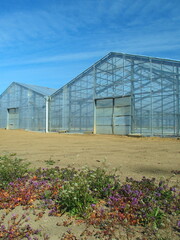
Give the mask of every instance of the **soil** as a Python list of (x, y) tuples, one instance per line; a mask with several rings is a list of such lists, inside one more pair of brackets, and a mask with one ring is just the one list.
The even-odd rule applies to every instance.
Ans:
[[(101, 166), (105, 164), (109, 170), (117, 168), (122, 180), (128, 176), (139, 180), (143, 176), (159, 179), (162, 178), (169, 178), (173, 175), (171, 171), (180, 170), (180, 140), (176, 139), (152, 137), (131, 137), (112, 135), (75, 134), (29, 132), (22, 130), (10, 130), (0, 129), (0, 155), (3, 155), (11, 153), (16, 153), (17, 157), (25, 159), (31, 163), (31, 167), (52, 167), (57, 166), (62, 167), (73, 166), (79, 168), (86, 165), (92, 168)], [(63, 218), (52, 217), (50, 218), (45, 214), (43, 218), (37, 222), (34, 222), (32, 217), (32, 223), (39, 226), (50, 235), (50, 239), (59, 239), (58, 236), (62, 234), (67, 228), (58, 226), (58, 222), (62, 221)], [(69, 227), (78, 232), (82, 231), (83, 226), (78, 226), (74, 225)], [(178, 175), (177, 175), (169, 180), (172, 184), (180, 180)], [(16, 211), (23, 211), (19, 206)]]
[(153, 137), (130, 137), (114, 135), (72, 134), (49, 133), (29, 132), (21, 130), (8, 130), (0, 129), (0, 154), (16, 153), (18, 157), (31, 161), (32, 167), (47, 167), (49, 160), (55, 161), (54, 166), (66, 167), (68, 165), (76, 167), (81, 167), (85, 165), (92, 167), (96, 167), (100, 166), (105, 162), (109, 169), (117, 168), (119, 171), (122, 178), (129, 176), (137, 178), (141, 178), (142, 176), (159, 178), (160, 177), (169, 177), (172, 175), (171, 171), (176, 170), (180, 170), (180, 140), (176, 139)]

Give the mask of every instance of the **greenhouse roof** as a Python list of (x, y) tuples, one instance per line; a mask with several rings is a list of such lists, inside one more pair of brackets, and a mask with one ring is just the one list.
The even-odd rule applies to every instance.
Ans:
[(36, 92), (45, 96), (49, 96), (53, 94), (53, 93), (57, 91), (57, 89), (50, 88), (39, 86), (26, 84), (17, 82), (14, 82), (17, 84), (24, 87), (32, 90)]
[(61, 91), (64, 87), (69, 85), (76, 81), (77, 80), (82, 77), (89, 72), (92, 71), (95, 66), (100, 66), (98, 65), (102, 64), (108, 60), (106, 59), (109, 59), (113, 57), (120, 57), (128, 59), (144, 61), (149, 62), (162, 64), (166, 64), (167, 65), (180, 67), (180, 61), (177, 60), (167, 59), (160, 58), (147, 56), (139, 55), (135, 55), (123, 53), (115, 52), (110, 52), (102, 58), (96, 62), (91, 66), (81, 73), (76, 77), (74, 78), (69, 82), (53, 93), (51, 94), (54, 95), (55, 95)]

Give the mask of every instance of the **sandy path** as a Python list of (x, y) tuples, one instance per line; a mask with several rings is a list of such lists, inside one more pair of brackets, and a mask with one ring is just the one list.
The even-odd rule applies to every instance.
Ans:
[(118, 168), (123, 178), (126, 176), (139, 177), (145, 176), (150, 177), (158, 177), (162, 176), (169, 177), (172, 170), (180, 170), (180, 140), (173, 139), (151, 138), (140, 138), (105, 135), (68, 134), (27, 132), (20, 130), (4, 130), (0, 129), (0, 154), (13, 153), (17, 153), (17, 156), (28, 160), (36, 167), (46, 167), (47, 165), (45, 161), (51, 159), (55, 161), (54, 167), (57, 165), (63, 167), (69, 165), (77, 167), (87, 165), (91, 167), (100, 166), (106, 158), (106, 164), (111, 168)]

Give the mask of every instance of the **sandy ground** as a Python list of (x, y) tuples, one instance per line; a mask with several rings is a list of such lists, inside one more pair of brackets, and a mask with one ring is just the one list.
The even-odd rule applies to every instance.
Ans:
[[(102, 165), (104, 161), (108, 168), (109, 169), (118, 168), (121, 178), (123, 179), (127, 176), (136, 178), (137, 179), (142, 178), (142, 176), (159, 178), (163, 177), (167, 178), (172, 176), (171, 170), (180, 170), (180, 140), (175, 139), (149, 138), (142, 138), (102, 135), (70, 134), (46, 133), (28, 132), (21, 130), (0, 130), (0, 155), (12, 153), (16, 153), (18, 157), (25, 159), (30, 162), (32, 167), (48, 167), (47, 161), (51, 159), (55, 162), (52, 167), (57, 166), (64, 167), (69, 166), (80, 167), (86, 165), (90, 167), (97, 167)], [(77, 234), (79, 234), (83, 231), (85, 226), (73, 224), (67, 227), (61, 226), (64, 220), (64, 216), (60, 217), (48, 217), (48, 209), (40, 221), (36, 222), (35, 217), (31, 212), (30, 208), (30, 226), (40, 229), (45, 233), (49, 235), (50, 239), (55, 240), (60, 239), (63, 233), (70, 229)], [(19, 206), (7, 215), (7, 219), (11, 217), (13, 213), (17, 213), (21, 216), (23, 212), (22, 207)], [(170, 180), (172, 184), (177, 182), (179, 174)], [(0, 215), (6, 212), (6, 210), (0, 210)], [(94, 239), (90, 237), (89, 239)], [(174, 239), (179, 239), (175, 237)]]
[(164, 138), (140, 138), (110, 135), (98, 135), (76, 134), (43, 133), (35, 132), (29, 132), (21, 130), (8, 130), (0, 129), (0, 154), (16, 153), (18, 157), (25, 159), (31, 162), (33, 167), (47, 167), (47, 160), (51, 160), (55, 161), (54, 166), (66, 167), (68, 165), (79, 167), (86, 165), (93, 167), (101, 166), (101, 164), (105, 161), (109, 169), (116, 168), (118, 169), (122, 177), (131, 176), (137, 178), (141, 178), (142, 176), (153, 177), (162, 177), (160, 176), (168, 177), (172, 175), (171, 170), (180, 170), (180, 140)]

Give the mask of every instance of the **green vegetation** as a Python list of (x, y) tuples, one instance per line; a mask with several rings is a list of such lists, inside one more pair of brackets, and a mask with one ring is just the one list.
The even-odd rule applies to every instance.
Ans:
[(10, 154), (12, 155), (8, 155), (0, 156), (0, 187), (3, 188), (7, 186), (8, 184), (9, 183), (15, 180), (24, 176), (28, 171), (28, 169), (29, 163), (24, 162), (24, 160), (16, 157), (16, 154)]

